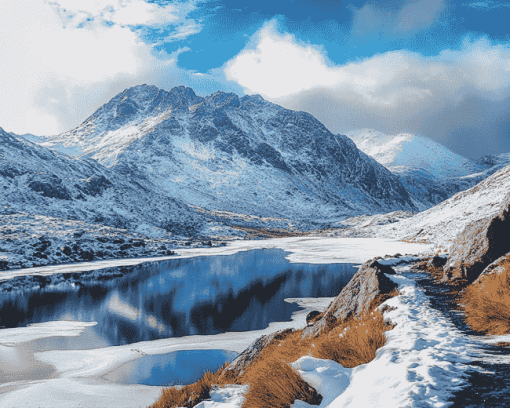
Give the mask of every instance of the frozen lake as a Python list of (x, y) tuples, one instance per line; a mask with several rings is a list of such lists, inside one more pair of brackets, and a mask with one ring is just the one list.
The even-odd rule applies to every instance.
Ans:
[(264, 329), (272, 322), (291, 320), (292, 313), (298, 309), (298, 305), (285, 302), (285, 298), (322, 297), (336, 296), (357, 270), (352, 264), (308, 264), (290, 263), (285, 258), (286, 253), (278, 248), (239, 252), (230, 255), (189, 258), (172, 260), (139, 266), (134, 271), (112, 280), (87, 281), (69, 284), (45, 285), (39, 288), (0, 293), (0, 326), (7, 328), (23, 327), (30, 324), (61, 320), (98, 322), (78, 338), (45, 340), (48, 344), (43, 349), (82, 348), (92, 348), (121, 345), (157, 339), (195, 335), (209, 335), (228, 332), (240, 332)]

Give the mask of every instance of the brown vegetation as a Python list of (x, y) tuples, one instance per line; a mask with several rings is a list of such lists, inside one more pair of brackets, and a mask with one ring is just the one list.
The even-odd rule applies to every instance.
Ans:
[(211, 386), (218, 383), (219, 377), (223, 369), (223, 368), (214, 373), (208, 372), (197, 382), (183, 387), (179, 389), (174, 388), (174, 387), (163, 390), (160, 399), (150, 408), (165, 408), (184, 407), (191, 408), (204, 400), (210, 398), (210, 394)]
[(468, 325), (474, 330), (488, 334), (499, 335), (510, 333), (510, 256), (505, 256), (500, 258), (486, 268), (476, 281), (467, 287), (461, 295), (460, 302), (464, 309)]
[(288, 364), (306, 355), (335, 361), (346, 367), (350, 368), (367, 363), (374, 359), (378, 348), (382, 347), (385, 341), (384, 332), (394, 327), (385, 322), (381, 313), (375, 309), (387, 296), (377, 298), (371, 305), (372, 311), (359, 318), (353, 316), (330, 330), (323, 330), (316, 336), (303, 336), (303, 330), (287, 330), (271, 337), (269, 342), (264, 342), (264, 347), (250, 362), (239, 367), (226, 367), (213, 374), (208, 373), (197, 383), (186, 386), (179, 390), (173, 388), (163, 391), (162, 398), (151, 408), (191, 407), (190, 402), (197, 403), (210, 397), (209, 393), (212, 385), (239, 384), (251, 384), (243, 408), (288, 407), (298, 398), (312, 405), (318, 405), (322, 398), (314, 389), (301, 379), (300, 375)]

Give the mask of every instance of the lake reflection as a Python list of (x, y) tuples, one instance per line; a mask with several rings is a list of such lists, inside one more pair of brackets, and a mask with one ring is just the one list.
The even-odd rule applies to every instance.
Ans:
[(272, 321), (288, 321), (298, 306), (284, 302), (285, 297), (309, 297), (336, 296), (357, 270), (351, 264), (314, 265), (310, 264), (291, 264), (284, 258), (285, 252), (279, 249), (248, 251), (226, 256), (214, 256), (172, 260), (140, 266), (123, 277), (108, 281), (44, 287), (40, 289), (0, 294), (0, 326), (19, 327), (34, 323), (63, 319), (98, 322), (98, 326), (88, 329), (94, 331), (93, 336), (102, 345), (119, 345), (148, 340), (197, 334), (208, 335), (231, 331), (259, 330), (267, 327)]

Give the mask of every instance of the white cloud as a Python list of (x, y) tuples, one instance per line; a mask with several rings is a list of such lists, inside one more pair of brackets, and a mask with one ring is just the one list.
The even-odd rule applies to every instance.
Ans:
[(225, 71), (226, 77), (242, 86), (246, 93), (258, 93), (275, 102), (290, 108), (305, 110), (313, 114), (335, 132), (346, 132), (357, 128), (372, 127), (387, 133), (398, 131), (418, 131), (432, 137), (446, 138), (468, 125), (479, 131), (483, 128), (486, 135), (498, 132), (490, 125), (491, 115), (502, 115), (500, 108), (492, 105), (499, 104), (504, 107), (510, 99), (510, 47), (503, 45), (494, 45), (485, 39), (466, 41), (459, 50), (445, 50), (436, 56), (429, 57), (404, 50), (379, 54), (363, 60), (336, 66), (329, 62), (321, 49), (308, 44), (301, 43), (292, 36), (278, 33), (273, 22), (261, 29), (247, 48), (226, 64)]
[[(151, 45), (140, 40), (138, 34), (125, 25), (182, 21), (186, 13), (171, 6), (164, 8), (137, 0), (93, 0), (87, 1), (61, 0), (51, 3), (39, 0), (0, 0), (0, 73), (0, 126), (15, 133), (52, 134), (67, 130), (81, 122), (99, 106), (127, 87), (145, 82), (168, 86), (179, 83), (178, 76), (183, 74), (176, 65), (176, 56), (163, 53), (156, 54)], [(111, 19), (114, 24), (105, 24), (105, 19)]]
[(419, 101), (447, 93), (455, 99), (462, 98), (465, 94), (474, 92), (493, 97), (509, 91), (510, 83), (510, 48), (502, 45), (492, 46), (485, 38), (474, 42), (465, 42), (460, 50), (445, 50), (435, 57), (425, 57), (420, 54), (406, 51), (387, 52), (361, 61), (340, 66), (335, 66), (328, 62), (323, 50), (308, 44), (301, 44), (291, 35), (278, 33), (275, 29), (275, 23), (273, 22), (262, 28), (256, 36), (256, 48), (243, 51), (227, 63), (225, 70), (227, 78), (237, 82), (249, 93), (259, 93), (270, 98), (279, 98), (315, 88), (327, 88), (349, 94), (356, 94), (359, 100), (369, 104), (382, 105), (397, 105), (403, 101)]
[(469, 3), (465, 3), (464, 6), (470, 7), (475, 9), (484, 11), (502, 8), (510, 7), (510, 4), (507, 2), (498, 2), (490, 0), (486, 0), (488, 1), (473, 2)]
[[(76, 18), (78, 16), (96, 19), (103, 19), (121, 25), (150, 25), (167, 24), (177, 21), (180, 17), (182, 9), (171, 4), (163, 6), (141, 0), (48, 0), (48, 3), (53, 5), (70, 17)], [(189, 5), (183, 8), (190, 9)]]
[(326, 64), (326, 59), (319, 50), (309, 45), (303, 45), (296, 43), (296, 39), (289, 34), (281, 35), (276, 31), (276, 22), (272, 21), (264, 26), (257, 36), (258, 41), (256, 48), (243, 51), (227, 64), (225, 70), (227, 79), (236, 81), (249, 92), (255, 92), (274, 98), (284, 96), (318, 86), (329, 86), (337, 80), (337, 75)]
[(391, 39), (412, 36), (439, 23), (446, 18), (445, 12), (447, 9), (445, 0), (416, 0), (409, 2), (403, 2), (403, 6), (396, 11), (389, 6), (387, 2), (367, 2), (359, 9), (350, 6), (353, 12), (353, 19), (350, 36), (350, 42), (354, 44), (358, 43), (362, 43), (369, 38), (379, 38)]

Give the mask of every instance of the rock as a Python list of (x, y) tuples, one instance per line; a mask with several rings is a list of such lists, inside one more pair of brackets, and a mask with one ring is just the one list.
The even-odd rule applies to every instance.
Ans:
[(40, 259), (47, 259), (47, 255), (41, 252), (37, 251), (35, 252), (34, 252), (33, 256)]
[(306, 321), (307, 325), (311, 323), (313, 323), (314, 319), (322, 313), (318, 311), (312, 311), (308, 313), (306, 317)]
[(378, 301), (382, 302), (393, 290), (397, 289), (398, 285), (385, 275), (395, 275), (395, 271), (389, 266), (383, 264), (376, 260), (371, 260), (362, 265), (358, 271), (329, 306), (322, 317), (311, 326), (307, 327), (304, 332), (305, 335), (315, 335), (324, 330), (328, 330), (332, 327), (351, 317), (360, 317), (368, 311)]
[(123, 251), (124, 251), (132, 247), (131, 244), (124, 244), (120, 246), (120, 250)]
[(510, 232), (510, 198), (508, 195), (504, 201), (498, 214), (494, 217), (473, 222), (467, 225), (454, 241), (450, 249), (450, 255), (446, 264), (443, 269), (443, 273), (439, 280), (445, 282), (451, 282), (461, 280), (466, 280), (472, 283), (489, 264), (510, 251), (510, 241), (507, 239)]
[(0, 270), (3, 270), (8, 269), (8, 262), (6, 261), (0, 260)]
[(90, 261), (94, 259), (94, 252), (92, 250), (86, 251), (88, 250), (84, 251), (80, 254), (80, 255), (82, 259), (86, 261)]
[(72, 252), (71, 248), (69, 246), (65, 246), (60, 248), (63, 253), (67, 256), (70, 256)]
[(123, 244), (124, 242), (124, 240), (122, 239), (115, 239), (114, 241), (113, 239), (113, 244)]
[(66, 200), (71, 200), (71, 197), (67, 189), (63, 184), (62, 180), (58, 177), (54, 175), (45, 175), (35, 176), (33, 177), (37, 177), (29, 183), (28, 187), (34, 191), (39, 193), (44, 197), (61, 199)]
[(286, 329), (267, 335), (262, 336), (259, 338), (240, 354), (225, 368), (224, 373), (229, 376), (233, 374), (236, 376), (242, 375), (247, 367), (259, 356), (261, 351), (273, 341), (282, 340), (287, 335), (292, 332), (292, 329)]
[(427, 262), (427, 267), (432, 268), (443, 268), (447, 261), (447, 258), (444, 256), (436, 256), (438, 255), (434, 256)]

